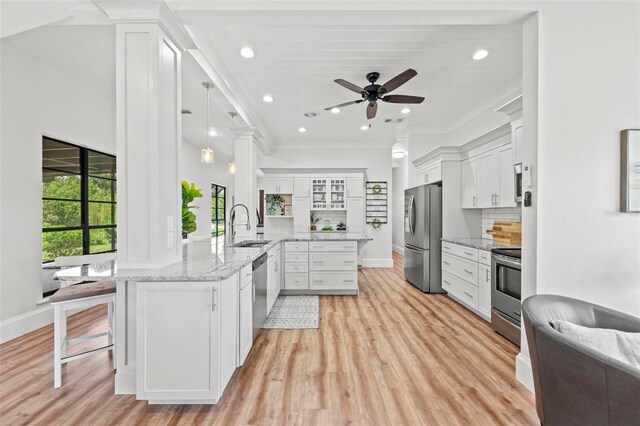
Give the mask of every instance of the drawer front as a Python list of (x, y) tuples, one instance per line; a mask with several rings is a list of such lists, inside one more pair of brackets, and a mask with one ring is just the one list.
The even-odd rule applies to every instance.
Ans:
[(244, 286), (252, 281), (252, 264), (249, 264), (241, 268), (239, 275), (240, 283), (240, 288), (244, 287)]
[(289, 252), (285, 254), (285, 262), (289, 262), (306, 263), (308, 262), (308, 253), (304, 252)]
[(458, 277), (476, 286), (478, 285), (478, 263), (444, 253), (442, 255), (442, 270)]
[(308, 264), (306, 263), (285, 263), (285, 272), (288, 273), (295, 273), (308, 272)]
[(491, 266), (491, 252), (483, 250), (478, 250), (479, 256), (479, 263), (481, 263), (488, 266)]
[(357, 241), (346, 241), (342, 242), (334, 241), (329, 241), (323, 242), (315, 241), (309, 243), (309, 250), (313, 252), (353, 252), (357, 251)]
[(478, 303), (479, 295), (478, 288), (467, 283), (455, 276), (446, 272), (442, 272), (442, 288), (446, 290), (448, 293), (472, 308), (478, 311)]
[(442, 242), (442, 252), (452, 254), (478, 263), (478, 251), (477, 249), (451, 243), (447, 242)]
[(348, 271), (353, 270), (353, 271), (357, 270), (357, 257), (356, 253), (329, 253), (311, 252), (309, 255), (310, 270), (327, 271), (335, 270), (340, 271), (344, 270)]
[(476, 310), (478, 310), (479, 305), (478, 302), (479, 295), (477, 287), (468, 284), (464, 282), (460, 281), (457, 287), (458, 292), (457, 297), (464, 302)]
[(357, 289), (357, 271), (352, 272), (310, 272), (310, 279), (309, 288), (312, 289), (339, 290), (344, 290)]
[(285, 252), (304, 252), (308, 251), (308, 242), (285, 242)]
[(442, 274), (442, 289), (446, 291), (451, 294), (456, 295), (455, 282), (458, 280), (448, 273), (443, 271)]
[(284, 288), (288, 290), (305, 290), (309, 288), (308, 275), (307, 273), (299, 274), (301, 273), (285, 273), (285, 283)]

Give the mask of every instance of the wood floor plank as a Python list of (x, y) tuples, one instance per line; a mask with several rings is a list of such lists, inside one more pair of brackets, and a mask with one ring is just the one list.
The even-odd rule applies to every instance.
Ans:
[[(515, 358), (518, 348), (492, 331), (489, 324), (444, 295), (426, 295), (406, 283), (403, 277), (403, 257), (394, 254), (394, 267), (387, 269), (363, 269), (359, 271), (360, 296), (322, 296), (320, 328), (316, 330), (263, 330), (243, 367), (236, 371), (228, 388), (217, 406), (151, 406), (130, 396), (115, 396), (110, 354), (105, 353), (75, 361), (63, 367), (63, 388), (53, 389), (53, 326), (45, 327), (0, 346), (0, 421), (2, 425), (148, 424), (159, 425), (187, 425), (200, 424), (233, 425), (397, 425), (538, 424), (533, 396), (515, 380)], [(102, 332), (106, 330), (106, 308), (96, 307), (75, 315), (69, 321), (69, 336)], [(76, 348), (83, 349), (105, 342), (83, 343)]]

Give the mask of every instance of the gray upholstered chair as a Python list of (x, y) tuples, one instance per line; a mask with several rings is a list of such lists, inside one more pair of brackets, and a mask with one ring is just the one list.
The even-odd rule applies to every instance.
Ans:
[(593, 425), (640, 425), (640, 370), (569, 339), (551, 326), (550, 321), (563, 320), (587, 327), (614, 329), (627, 332), (640, 332), (640, 319), (605, 307), (566, 297), (551, 295), (536, 295), (525, 300), (521, 308), (529, 348), (535, 388), (537, 413), (544, 426)]

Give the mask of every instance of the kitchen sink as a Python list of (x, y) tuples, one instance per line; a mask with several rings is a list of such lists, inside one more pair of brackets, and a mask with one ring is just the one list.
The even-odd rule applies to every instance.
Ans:
[(259, 248), (264, 246), (270, 243), (272, 241), (268, 240), (244, 240), (231, 245), (231, 247), (238, 248)]

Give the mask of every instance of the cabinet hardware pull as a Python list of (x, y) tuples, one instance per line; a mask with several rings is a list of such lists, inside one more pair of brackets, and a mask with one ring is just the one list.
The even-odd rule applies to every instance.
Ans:
[(314, 280), (314, 283), (318, 284), (320, 283), (324, 283), (324, 280)]
[(355, 281), (353, 280), (344, 280), (344, 282), (348, 282), (351, 283)]
[(451, 248), (447, 246), (443, 246), (443, 249), (447, 250), (451, 250)]
[(476, 206), (477, 204), (477, 199), (475, 195), (473, 197), (473, 206)]
[(472, 298), (474, 297), (470, 294), (466, 292), (464, 292), (465, 295), (471, 298)]
[(465, 269), (464, 271), (469, 274), (473, 274), (474, 273), (470, 271)]
[(445, 261), (441, 262), (446, 265), (450, 266), (450, 263)]
[(469, 256), (473, 256), (473, 253), (465, 251), (464, 250), (464, 254), (465, 254)]
[(212, 288), (211, 295), (212, 311), (215, 311), (216, 309), (215, 297), (216, 293), (216, 288)]
[(351, 264), (355, 262), (351, 261), (346, 261), (346, 260), (342, 262), (347, 263)]
[(451, 285), (448, 281), (444, 280), (443, 281), (444, 283), (448, 285)]
[(489, 269), (486, 269), (486, 280), (489, 281), (490, 279), (489, 273)]
[(324, 262), (325, 261), (314, 260), (314, 263), (323, 264)]

